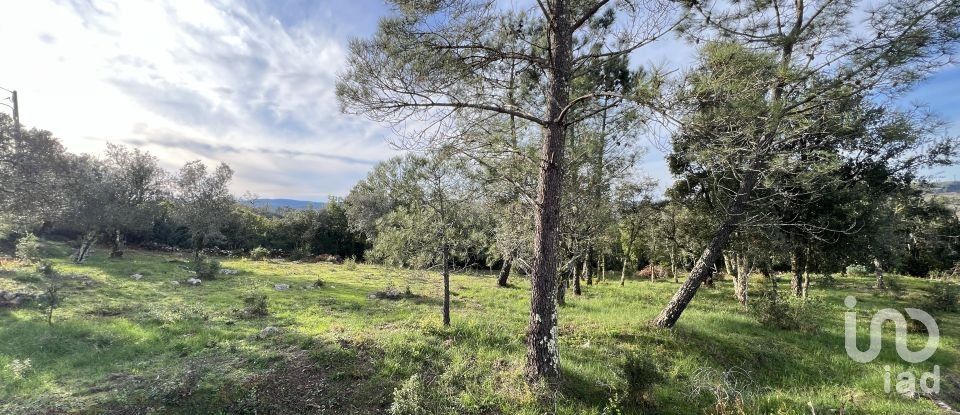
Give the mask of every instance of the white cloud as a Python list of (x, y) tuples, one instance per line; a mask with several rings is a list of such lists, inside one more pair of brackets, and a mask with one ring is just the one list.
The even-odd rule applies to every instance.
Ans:
[[(241, 2), (160, 1), (146, 2), (79, 0), (60, 2), (45, 0), (20, 1), (0, 0), (0, 9), (8, 12), (0, 31), (6, 57), (15, 56), (15, 61), (0, 67), (0, 86), (19, 90), (22, 123), (53, 131), (72, 152), (99, 152), (106, 141), (139, 145), (157, 155), (171, 168), (191, 159), (228, 162), (238, 171), (234, 191), (248, 190), (267, 196), (323, 198), (326, 194), (345, 194), (354, 181), (364, 176), (370, 165), (347, 160), (379, 160), (394, 154), (384, 139), (390, 132), (373, 123), (340, 114), (334, 93), (335, 75), (345, 60), (347, 36), (361, 36), (373, 28), (330, 23), (330, 9), (315, 11), (328, 18), (281, 22), (290, 11), (252, 8)], [(305, 2), (302, 7), (324, 6)]]

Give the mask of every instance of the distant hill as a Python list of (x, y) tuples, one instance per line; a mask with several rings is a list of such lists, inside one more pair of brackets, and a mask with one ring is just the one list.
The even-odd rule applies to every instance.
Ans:
[(948, 181), (946, 182), (939, 182), (930, 184), (930, 192), (935, 193), (960, 193), (960, 181)]
[(931, 183), (929, 187), (926, 191), (934, 197), (939, 199), (957, 212), (958, 217), (960, 217), (960, 181), (949, 181), (945, 182)]
[(298, 209), (306, 209), (312, 207), (319, 209), (325, 206), (326, 202), (307, 201), (290, 199), (276, 198), (270, 199), (254, 199), (253, 204), (257, 207), (268, 207), (275, 210), (283, 208)]

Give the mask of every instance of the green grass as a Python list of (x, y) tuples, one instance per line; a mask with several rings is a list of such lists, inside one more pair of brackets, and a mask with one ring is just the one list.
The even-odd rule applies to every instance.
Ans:
[[(918, 307), (926, 281), (900, 278), (898, 295), (869, 288), (870, 279), (839, 279), (837, 288), (812, 287), (812, 294), (820, 304), (810, 316), (818, 328), (808, 332), (786, 331), (761, 326), (734, 301), (729, 281), (701, 291), (674, 330), (657, 330), (647, 325), (678, 286), (672, 282), (628, 281), (624, 288), (612, 280), (584, 287), (584, 296), (567, 295), (568, 304), (560, 309), (560, 342), (563, 382), (550, 399), (524, 385), (522, 377), (529, 285), (523, 278), (513, 278), (514, 288), (495, 288), (495, 276), (478, 273), (453, 275), (452, 328), (440, 325), (440, 280), (437, 274), (377, 267), (222, 260), (224, 267), (241, 271), (195, 287), (181, 283), (190, 277), (182, 259), (172, 255), (129, 251), (123, 260), (108, 260), (102, 251), (80, 266), (55, 258), (58, 271), (76, 277), (68, 281), (63, 307), (55, 311), (52, 328), (34, 307), (0, 312), (0, 413), (383, 413), (392, 405), (394, 389), (418, 373), (426, 391), (420, 395), (429, 409), (445, 408), (450, 413), (599, 414), (604, 412), (684, 414), (715, 413), (717, 400), (709, 393), (691, 394), (694, 385), (708, 386), (697, 374), (735, 370), (734, 379), (745, 383), (742, 407), (726, 408), (732, 413), (811, 414), (836, 413), (842, 406), (845, 414), (936, 414), (937, 406), (928, 399), (913, 400), (884, 392), (884, 366), (919, 373), (939, 364), (945, 401), (956, 400), (954, 365), (958, 358), (957, 313), (935, 313), (942, 334), (940, 348), (930, 361), (911, 367), (897, 357), (890, 326), (879, 359), (867, 365), (847, 358), (843, 341), (843, 299), (851, 293), (859, 298), (861, 348), (867, 344), (867, 313), (882, 308)], [(664, 376), (642, 406), (619, 401), (625, 387), (620, 365), (632, 354), (651, 358)], [(40, 282), (29, 267), (0, 267), (0, 289), (40, 292)], [(243, 298), (257, 292), (269, 296), (269, 316), (245, 318)], [(392, 284), (402, 291), (409, 286), (414, 296), (394, 301), (369, 297)], [(266, 326), (280, 327), (281, 334), (260, 339), (258, 333)], [(910, 345), (917, 350), (927, 338), (911, 333)], [(28, 358), (31, 364), (17, 375), (11, 368)], [(273, 284), (290, 284), (289, 291), (276, 291)], [(322, 288), (310, 288), (319, 277), (324, 283)], [(146, 276), (138, 281), (129, 278), (134, 272)]]

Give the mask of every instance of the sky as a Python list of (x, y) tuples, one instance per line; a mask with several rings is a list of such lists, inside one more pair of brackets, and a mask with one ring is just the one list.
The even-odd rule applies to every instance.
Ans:
[[(334, 93), (336, 74), (344, 67), (350, 38), (371, 36), (380, 17), (389, 11), (380, 0), (215, 0), (149, 1), (119, 0), (0, 0), (0, 37), (4, 56), (0, 65), (0, 87), (18, 90), (22, 124), (52, 131), (72, 152), (100, 154), (107, 142), (138, 147), (157, 155), (164, 167), (174, 170), (191, 160), (228, 163), (236, 171), (232, 189), (237, 195), (250, 192), (261, 197), (279, 197), (323, 201), (330, 195), (343, 196), (379, 161), (400, 153), (390, 145), (391, 129), (366, 119), (341, 113)], [(952, 124), (952, 132), (960, 132), (960, 68), (951, 67), (924, 82), (907, 98), (911, 102), (924, 102)], [(667, 39), (634, 57), (638, 64), (687, 63), (693, 49), (674, 39)], [(662, 150), (652, 143), (640, 166), (641, 174), (669, 182)], [(960, 168), (954, 167), (928, 173), (949, 180), (960, 177)]]

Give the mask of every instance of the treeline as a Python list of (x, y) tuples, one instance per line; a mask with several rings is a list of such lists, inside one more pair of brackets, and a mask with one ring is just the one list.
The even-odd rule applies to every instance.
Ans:
[(34, 129), (18, 131), (9, 116), (0, 113), (0, 227), (3, 249), (11, 254), (17, 240), (31, 233), (75, 241), (74, 262), (84, 262), (94, 245), (101, 243), (110, 247), (110, 257), (121, 257), (126, 243), (152, 249), (192, 251), (197, 260), (205, 253), (242, 255), (257, 247), (264, 247), (269, 255), (296, 259), (323, 254), (341, 257), (360, 257), (364, 252), (364, 238), (349, 229), (343, 203), (333, 197), (324, 207), (299, 210), (256, 208), (251, 200), (234, 197), (228, 189), (234, 172), (224, 163), (211, 169), (198, 161), (187, 162), (179, 171), (170, 172), (162, 169), (157, 158), (146, 152), (111, 144), (101, 156), (71, 154), (49, 131)]
[[(371, 37), (352, 42), (346, 68), (338, 77), (337, 92), (343, 111), (395, 126), (397, 145), (429, 151), (421, 179), (413, 192), (395, 190), (406, 178), (386, 171), (386, 186), (374, 185), (368, 212), (388, 212), (379, 217), (373, 250), (392, 258), (401, 242), (420, 242), (443, 259), (468, 250), (459, 245), (473, 233), (448, 207), (464, 200), (493, 211), (490, 229), (503, 262), (527, 269), (532, 284), (525, 373), (532, 384), (555, 384), (560, 372), (557, 336), (558, 307), (571, 280), (577, 292), (581, 277), (617, 258), (633, 267), (652, 262), (690, 271), (652, 324), (672, 328), (700, 289), (722, 268), (737, 278), (738, 300), (748, 301), (746, 280), (754, 269), (766, 274), (791, 264), (794, 294), (803, 295), (810, 273), (837, 271), (852, 263), (870, 263), (882, 285), (882, 270), (900, 269), (922, 274), (956, 258), (956, 218), (915, 191), (923, 170), (955, 161), (955, 138), (946, 136), (941, 124), (920, 109), (886, 104), (905, 95), (915, 83), (953, 61), (960, 40), (958, 4), (920, 0), (868, 2), (657, 2), (625, 2), (546, 0), (528, 8), (520, 5), (493, 7), (488, 2), (448, 1), (417, 8), (400, 0)], [(667, 132), (670, 164), (676, 182), (661, 201), (625, 172), (633, 169), (629, 152), (609, 154), (615, 148)], [(692, 66), (637, 67), (629, 62), (652, 43), (667, 36), (680, 36), (698, 54)], [(444, 179), (477, 171), (482, 189), (503, 189), (473, 195), (457, 184), (445, 190)], [(434, 160), (468, 160), (469, 168), (433, 168)], [(451, 226), (437, 227), (417, 222), (426, 216)], [(428, 231), (409, 236), (397, 230), (415, 227)]]

